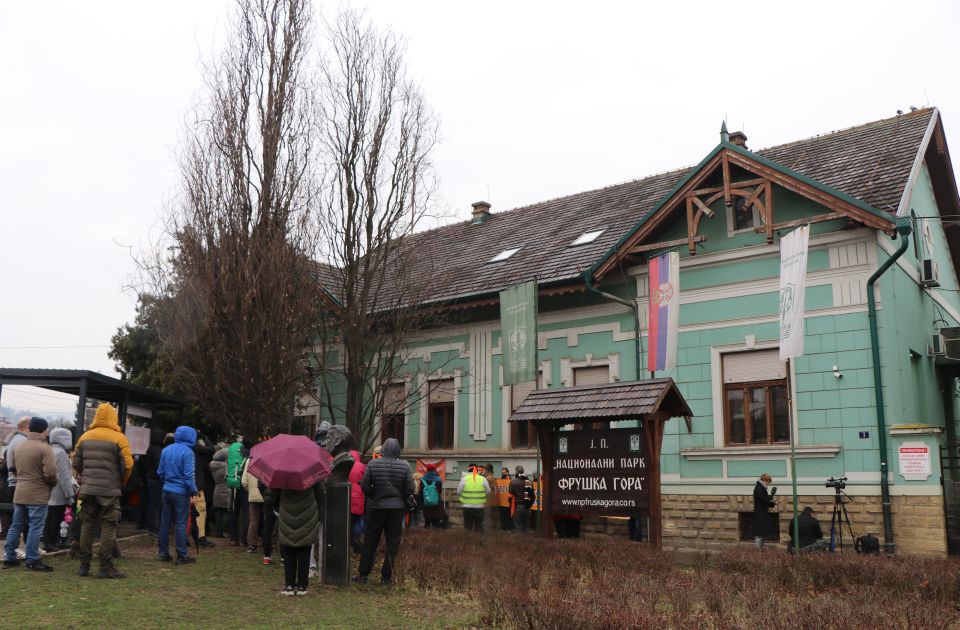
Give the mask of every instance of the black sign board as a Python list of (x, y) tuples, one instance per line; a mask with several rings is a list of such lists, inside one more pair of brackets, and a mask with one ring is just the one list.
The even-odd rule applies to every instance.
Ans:
[(608, 516), (644, 516), (649, 514), (648, 461), (643, 428), (557, 431), (552, 434), (554, 459), (549, 471), (550, 499), (553, 514), (590, 514)]

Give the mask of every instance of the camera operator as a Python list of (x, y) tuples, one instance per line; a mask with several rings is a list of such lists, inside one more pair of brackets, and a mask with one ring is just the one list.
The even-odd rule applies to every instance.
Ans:
[[(829, 542), (823, 539), (823, 534), (819, 520), (813, 514), (813, 509), (809, 506), (804, 508), (798, 517), (798, 523), (799, 547), (801, 552), (824, 551), (829, 548)], [(795, 551), (794, 530), (794, 526), (791, 522), (790, 533), (791, 541), (790, 539), (789, 550)]]
[(776, 505), (767, 488), (772, 482), (770, 474), (764, 473), (760, 477), (756, 484), (753, 495), (754, 501), (754, 528), (755, 544), (758, 549), (763, 549), (764, 539), (768, 532), (770, 521), (768, 514), (768, 510)]

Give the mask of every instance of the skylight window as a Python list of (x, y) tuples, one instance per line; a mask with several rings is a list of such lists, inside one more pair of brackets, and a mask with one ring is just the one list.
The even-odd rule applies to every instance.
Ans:
[(494, 257), (487, 262), (489, 263), (501, 262), (508, 259), (518, 252), (522, 248), (518, 247), (517, 248), (507, 249), (501, 252)]
[(577, 246), (587, 244), (592, 242), (596, 240), (605, 230), (605, 228), (600, 230), (590, 231), (586, 232), (582, 234), (574, 241), (569, 246)]

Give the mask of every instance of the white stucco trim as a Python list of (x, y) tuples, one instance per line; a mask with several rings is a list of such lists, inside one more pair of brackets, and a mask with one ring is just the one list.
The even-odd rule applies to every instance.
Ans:
[[(742, 262), (747, 260), (779, 256), (779, 244), (763, 244), (710, 253), (703, 253), (680, 259), (680, 270), (690, 268), (706, 268), (728, 264), (732, 261)], [(823, 249), (831, 245), (842, 242), (846, 243), (873, 240), (877, 231), (867, 228), (859, 228), (854, 230), (831, 232), (810, 236), (809, 243), (809, 250)], [(630, 267), (626, 270), (628, 275), (635, 276), (647, 274), (648, 265), (644, 264)]]
[(930, 121), (924, 135), (910, 171), (905, 189), (896, 212), (897, 217), (903, 217), (909, 214), (913, 191), (917, 181), (927, 148), (934, 132), (936, 124), (939, 119), (939, 110), (935, 107)]
[[(774, 460), (783, 459), (784, 454), (789, 456), (791, 450), (788, 445), (776, 445), (772, 446), (765, 446), (684, 448), (680, 450), (680, 455), (689, 460), (714, 460), (722, 458), (726, 460), (738, 460), (742, 459), (755, 460)], [(796, 446), (796, 459), (809, 458), (832, 457), (838, 454), (842, 448), (840, 444), (824, 444), (822, 445), (814, 445)]]
[(560, 358), (560, 369), (561, 387), (570, 387), (574, 385), (573, 380), (573, 370), (577, 368), (608, 366), (608, 382), (613, 383), (620, 380), (620, 353), (611, 353), (607, 355), (595, 357), (594, 355), (588, 353), (583, 360), (576, 360), (568, 358)]

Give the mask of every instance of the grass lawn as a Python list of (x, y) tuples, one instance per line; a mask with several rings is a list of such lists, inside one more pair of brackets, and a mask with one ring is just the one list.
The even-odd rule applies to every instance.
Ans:
[[(121, 544), (125, 556), (116, 565), (129, 576), (123, 580), (98, 580), (92, 577), (80, 578), (75, 575), (79, 563), (59, 556), (47, 560), (56, 570), (47, 574), (28, 572), (22, 567), (0, 571), (0, 614), (5, 628), (106, 628), (113, 627), (179, 628), (462, 628), (477, 624), (476, 603), (458, 598), (455, 594), (434, 593), (425, 595), (410, 587), (382, 587), (377, 580), (369, 586), (338, 589), (324, 586), (312, 578), (309, 593), (306, 597), (280, 597), (279, 591), (283, 584), (283, 567), (276, 552), (274, 565), (262, 566), (260, 554), (245, 554), (242, 548), (222, 546), (202, 551), (196, 565), (176, 566), (156, 560), (156, 549), (147, 538)], [(96, 573), (97, 561), (93, 560), (92, 573)]]

